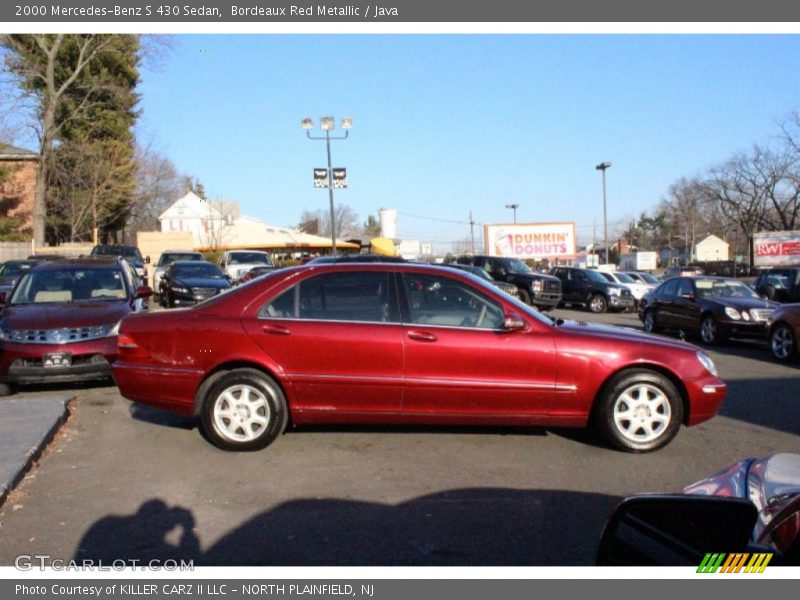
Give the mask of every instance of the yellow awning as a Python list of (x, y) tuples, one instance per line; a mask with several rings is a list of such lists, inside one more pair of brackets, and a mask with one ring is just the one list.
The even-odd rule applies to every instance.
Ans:
[(396, 247), (394, 241), (389, 238), (380, 238), (373, 238), (370, 242), (370, 251), (375, 254), (390, 256), (396, 256)]

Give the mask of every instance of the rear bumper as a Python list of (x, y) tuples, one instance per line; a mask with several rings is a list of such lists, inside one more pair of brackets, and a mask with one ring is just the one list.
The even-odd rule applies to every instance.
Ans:
[(114, 363), (112, 371), (114, 381), (125, 398), (140, 403), (183, 415), (190, 416), (195, 414), (195, 394), (203, 378), (203, 371), (184, 369), (170, 369), (142, 366), (120, 360)]
[(608, 304), (610, 308), (624, 310), (633, 309), (636, 303), (635, 299), (631, 296), (624, 297), (620, 296), (610, 295), (609, 297)]

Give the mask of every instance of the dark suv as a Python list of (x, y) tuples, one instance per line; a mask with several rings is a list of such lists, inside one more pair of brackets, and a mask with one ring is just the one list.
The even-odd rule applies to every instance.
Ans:
[(777, 267), (761, 270), (753, 286), (757, 293), (770, 299), (779, 302), (800, 302), (800, 267)]
[(517, 287), (520, 299), (526, 303), (540, 309), (551, 309), (556, 307), (561, 300), (562, 293), (560, 281), (555, 277), (534, 272), (522, 261), (518, 258), (481, 255), (467, 255), (458, 257), (455, 261), (459, 264), (471, 265), (483, 268), (494, 280), (513, 284)]
[(630, 310), (634, 308), (635, 304), (634, 298), (628, 288), (620, 284), (610, 282), (597, 270), (569, 267), (556, 267), (550, 272), (560, 279), (562, 288), (562, 302), (571, 305), (580, 305), (587, 308), (594, 313), (603, 313), (609, 309), (624, 310)]

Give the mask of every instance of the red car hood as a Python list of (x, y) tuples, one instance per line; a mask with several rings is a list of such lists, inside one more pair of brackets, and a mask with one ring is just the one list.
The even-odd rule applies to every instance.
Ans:
[(699, 351), (699, 348), (687, 342), (659, 335), (652, 334), (630, 328), (598, 324), (592, 324), (581, 321), (574, 321), (566, 320), (557, 328), (585, 335), (596, 336), (606, 338), (612, 338), (620, 341), (651, 344), (656, 344), (667, 348)]
[(6, 330), (35, 329), (55, 329), (67, 327), (88, 327), (102, 325), (115, 324), (131, 311), (131, 307), (127, 301), (84, 301), (69, 303), (41, 303), (14, 305), (8, 306), (0, 313), (0, 328)]

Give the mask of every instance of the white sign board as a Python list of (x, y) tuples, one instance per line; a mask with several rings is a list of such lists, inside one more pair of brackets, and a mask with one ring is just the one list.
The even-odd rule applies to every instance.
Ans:
[(800, 264), (800, 231), (778, 231), (776, 232), (761, 232), (753, 234), (754, 254), (754, 266), (792, 266)]
[(484, 236), (485, 250), (488, 255), (515, 257), (522, 259), (575, 259), (576, 245), (575, 226), (574, 222), (561, 223), (495, 224), (484, 226)]

